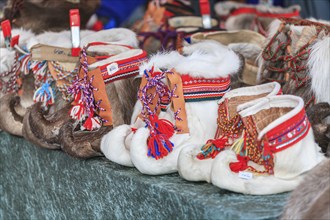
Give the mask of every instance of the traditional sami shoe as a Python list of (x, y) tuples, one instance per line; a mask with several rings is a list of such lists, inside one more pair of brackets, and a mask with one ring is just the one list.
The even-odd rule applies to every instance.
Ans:
[(196, 33), (191, 36), (191, 42), (199, 42), (205, 40), (214, 40), (228, 47), (234, 51), (244, 56), (245, 60), (245, 65), (242, 74), (238, 77), (239, 81), (247, 85), (258, 85), (257, 79), (258, 67), (257, 61), (256, 63), (257, 58), (262, 51), (264, 42), (266, 38), (260, 34), (256, 32), (248, 30), (241, 30), (237, 31), (218, 31), (207, 33)]
[[(131, 160), (136, 168), (141, 172), (145, 174), (154, 175), (170, 173), (177, 171), (177, 161), (180, 150), (184, 147), (193, 143), (200, 144), (209, 139), (211, 134), (215, 132), (216, 128), (215, 119), (216, 121), (217, 102), (230, 88), (230, 75), (235, 74), (241, 70), (243, 64), (237, 55), (232, 51), (218, 43), (213, 41), (207, 41), (191, 45), (183, 48), (183, 55), (174, 69), (170, 70), (160, 71), (155, 70), (151, 67), (144, 70), (145, 84), (140, 91), (140, 100), (143, 106), (141, 113), (144, 121), (147, 126), (138, 129), (134, 135), (131, 142), (130, 151)], [(171, 108), (166, 109), (171, 118), (160, 118), (157, 112), (148, 106), (156, 102), (160, 104), (160, 100), (152, 96), (148, 95), (148, 91), (154, 88), (156, 89), (156, 94), (163, 98), (163, 94), (167, 94), (169, 98)], [(167, 92), (163, 85), (168, 85), (169, 91)], [(167, 79), (167, 84), (161, 83), (163, 79)], [(229, 59), (232, 65), (226, 66)], [(160, 108), (156, 105), (155, 109)]]
[[(307, 111), (308, 117), (313, 118), (313, 115), (324, 115), (324, 108), (315, 108), (310, 112), (312, 105), (324, 102), (330, 104), (330, 96), (328, 89), (330, 86), (329, 74), (330, 44), (330, 28), (329, 23), (327, 24), (308, 20), (281, 18), (280, 20), (276, 20), (271, 24), (266, 44), (260, 57), (260, 61), (261, 65), (259, 71), (259, 75), (260, 81), (277, 81), (282, 82), (283, 93), (300, 96), (304, 99), (305, 105)], [(329, 139), (326, 136), (327, 129), (314, 130), (316, 141), (323, 149), (327, 148), (327, 143)], [(327, 127), (330, 121), (323, 121), (323, 127)], [(279, 42), (286, 42), (280, 45)], [(314, 125), (314, 120), (310, 121)], [(315, 121), (318, 125), (320, 123)]]
[(217, 125), (218, 127), (216, 132), (214, 138), (207, 141), (202, 148), (193, 144), (182, 149), (179, 155), (178, 162), (178, 170), (180, 175), (185, 179), (191, 181), (205, 181), (210, 182), (212, 164), (216, 156), (222, 151), (229, 148), (238, 140), (242, 137), (243, 127), (241, 119), (238, 113), (241, 109), (237, 109), (237, 105), (243, 108), (242, 104), (247, 103), (253, 100), (257, 100), (262, 97), (268, 97), (280, 94), (281, 92), (281, 86), (277, 82), (250, 87), (239, 88), (226, 93), (219, 103)]
[[(137, 129), (146, 126), (141, 115), (142, 105), (140, 101), (137, 101), (135, 105), (133, 115), (132, 113), (131, 125), (125, 124), (119, 126), (115, 128), (110, 132), (102, 138), (101, 149), (105, 156), (110, 160), (121, 165), (128, 166), (134, 166), (130, 158), (130, 147), (132, 138)], [(176, 52), (172, 52), (168, 54), (158, 54), (151, 57), (148, 62), (141, 65), (140, 70), (140, 75), (142, 75), (144, 70), (151, 67), (152, 64), (156, 70), (164, 69), (171, 69), (179, 63), (181, 56)], [(169, 118), (168, 113), (166, 113), (167, 104), (163, 97), (162, 99), (163, 101), (159, 109), (159, 117), (164, 118)], [(143, 83), (140, 85), (145, 84), (146, 79), (142, 78)]]
[(313, 133), (308, 119), (305, 112), (303, 100), (299, 97), (288, 95), (282, 95), (265, 98), (239, 112), (243, 122), (244, 128), (242, 141), (231, 150), (225, 150), (216, 158), (212, 166), (211, 177), (211, 181), (215, 186), (232, 191), (246, 194), (261, 195), (280, 193), (292, 190), (297, 187), (303, 178), (304, 174), (321, 162), (325, 157), (320, 151), (320, 147), (315, 143)]
[[(73, 57), (69, 55), (64, 55), (72, 53), (70, 47), (71, 41), (69, 32), (60, 32), (63, 34), (55, 33), (47, 33), (37, 36), (37, 39), (31, 41), (29, 45), (31, 52), (30, 59), (35, 59), (45, 65), (45, 68), (48, 72), (51, 80), (56, 82), (56, 89), (58, 94), (55, 103), (51, 106), (48, 115), (43, 109), (42, 105), (35, 105), (31, 108), (26, 116), (25, 125), (25, 138), (36, 144), (45, 148), (56, 149), (60, 148), (59, 131), (62, 126), (65, 122), (69, 121), (70, 117), (67, 113), (70, 108), (70, 104), (68, 104), (71, 99), (67, 91), (68, 86), (70, 86), (73, 79), (77, 72), (76, 66), (80, 57)], [(133, 32), (122, 28), (98, 32), (81, 31), (81, 44), (84, 45), (94, 40), (104, 39), (115, 45), (106, 45), (94, 43), (94, 45), (90, 46), (87, 52), (89, 55), (96, 56), (100, 59), (132, 49), (131, 46), (137, 46), (137, 40)], [(57, 53), (51, 53), (55, 50), (64, 52), (60, 55)], [(129, 43), (129, 46), (116, 45)], [(44, 96), (36, 96), (41, 98)], [(119, 39), (120, 35), (123, 38)], [(66, 48), (61, 46), (66, 46)]]
[(82, 52), (81, 65), (78, 79), (77, 77), (68, 91), (75, 97), (69, 114), (76, 122), (70, 121), (63, 125), (60, 131), (61, 143), (62, 150), (74, 157), (87, 158), (102, 155), (100, 151), (100, 143), (102, 136), (109, 132), (112, 128), (122, 124), (130, 122), (138, 88), (139, 82), (135, 81), (134, 77), (138, 75), (140, 64), (147, 59), (147, 54), (144, 50), (130, 48), (129, 50), (98, 61), (95, 57), (87, 56), (85, 48)]

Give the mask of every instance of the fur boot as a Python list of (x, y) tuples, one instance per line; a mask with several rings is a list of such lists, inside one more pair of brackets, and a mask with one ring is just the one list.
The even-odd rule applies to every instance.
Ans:
[(251, 102), (244, 106), (245, 109), (239, 112), (244, 125), (244, 137), (239, 145), (232, 150), (226, 150), (220, 153), (216, 158), (212, 166), (211, 179), (212, 184), (221, 188), (246, 194), (261, 195), (280, 193), (295, 189), (302, 180), (306, 172), (310, 170), (326, 158), (321, 152), (320, 147), (315, 143), (312, 130), (304, 109), (304, 102), (300, 97), (289, 95), (281, 95), (269, 97), (255, 103)]

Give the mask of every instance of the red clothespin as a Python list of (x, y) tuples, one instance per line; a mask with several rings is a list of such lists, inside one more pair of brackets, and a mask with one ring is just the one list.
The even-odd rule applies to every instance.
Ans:
[(71, 9), (70, 12), (70, 22), (71, 30), (72, 44), (71, 55), (77, 57), (75, 56), (79, 56), (80, 52), (80, 18), (79, 9)]
[(5, 40), (5, 44), (6, 48), (10, 48), (11, 38), (11, 25), (9, 20), (4, 20), (6, 21), (1, 22), (1, 24), (3, 35)]
[(9, 20), (6, 20), (1, 23), (1, 25), (5, 41), (5, 44), (6, 48), (12, 48), (19, 43), (19, 35), (12, 37), (11, 29), (11, 25)]
[(212, 27), (211, 18), (210, 8), (210, 4), (209, 0), (199, 0), (200, 6), (200, 10), (202, 18), (202, 23), (204, 28), (206, 29), (210, 29)]

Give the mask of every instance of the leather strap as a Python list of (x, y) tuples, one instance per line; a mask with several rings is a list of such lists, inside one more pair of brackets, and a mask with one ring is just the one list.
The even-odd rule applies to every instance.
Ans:
[(172, 90), (176, 87), (174, 93), (177, 97), (172, 98), (171, 103), (172, 101), (172, 107), (174, 112), (178, 112), (178, 116), (175, 120), (176, 128), (177, 126), (178, 132), (176, 133), (180, 134), (189, 133), (189, 131), (187, 117), (185, 106), (185, 102), (183, 92), (182, 80), (180, 75), (173, 68), (172, 72), (167, 74), (167, 78), (170, 83), (169, 82), (171, 91)]

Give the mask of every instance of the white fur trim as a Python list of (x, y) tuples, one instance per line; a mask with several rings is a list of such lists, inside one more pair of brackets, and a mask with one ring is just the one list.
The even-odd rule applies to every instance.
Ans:
[(102, 137), (101, 144), (101, 150), (108, 160), (112, 161), (121, 165), (132, 167), (134, 166), (130, 158), (130, 153), (126, 148), (124, 142), (124, 141), (126, 137), (131, 131), (131, 127), (128, 125), (122, 125), (115, 128), (107, 134), (106, 135)]
[(184, 55), (186, 55), (176, 67), (176, 70), (180, 73), (184, 74), (188, 74), (193, 77), (216, 78), (221, 77), (225, 77), (237, 73), (240, 67), (240, 60), (237, 54), (227, 47), (215, 41), (211, 40), (206, 40), (183, 48)]
[(275, 82), (271, 82), (269, 83), (253, 86), (244, 87), (235, 89), (228, 92), (224, 95), (220, 102), (222, 102), (226, 99), (229, 99), (233, 97), (242, 96), (248, 96), (259, 95), (265, 93), (267, 93), (266, 97), (277, 95), (281, 88), (281, 87), (279, 83)]
[(12, 69), (12, 68), (14, 64), (16, 55), (15, 51), (12, 51), (6, 48), (0, 48), (0, 55), (1, 53), (0, 62), (0, 72), (6, 72)]
[(42, 44), (51, 46), (67, 48), (71, 48), (72, 47), (71, 36), (71, 32), (69, 31), (63, 31), (59, 32), (45, 32), (39, 35), (34, 38), (30, 39), (27, 43), (27, 48), (30, 50), (34, 45), (38, 44)]
[(235, 153), (231, 150), (227, 150), (220, 153), (216, 158), (213, 164), (211, 174), (211, 180), (212, 184), (220, 188), (240, 193), (256, 195), (263, 195), (279, 193), (290, 191), (297, 187), (300, 182), (303, 178), (303, 176), (299, 176), (294, 178), (285, 180), (285, 179), (276, 178), (275, 176), (253, 176), (253, 178), (249, 180), (246, 180), (239, 177), (237, 173), (232, 172), (230, 169), (229, 164), (233, 162), (237, 162), (237, 158)]
[(139, 75), (143, 76), (145, 70), (149, 70), (154, 66), (156, 71), (157, 70), (162, 69), (169, 70), (175, 67), (178, 62), (180, 62), (180, 61), (182, 57), (177, 51), (171, 51), (173, 52), (158, 53), (150, 57), (150, 59), (146, 62), (143, 63), (140, 67)]
[(114, 29), (103, 30), (96, 32), (95, 33), (85, 37), (85, 38), (81, 39), (81, 46), (84, 46), (92, 42), (106, 42), (114, 44), (119, 44), (131, 46), (137, 48), (138, 48), (138, 42), (136, 36), (136, 34), (132, 31), (128, 29), (124, 28), (112, 28)]
[(330, 36), (326, 36), (321, 40), (317, 40), (315, 44), (311, 46), (311, 50), (308, 61), (309, 75), (312, 80), (311, 87), (315, 96), (317, 102), (326, 102), (330, 103), (330, 95), (329, 91), (330, 85)]

